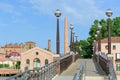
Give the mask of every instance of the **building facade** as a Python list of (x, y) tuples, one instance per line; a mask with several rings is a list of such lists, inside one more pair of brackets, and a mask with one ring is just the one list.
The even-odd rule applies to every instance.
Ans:
[(37, 45), (33, 42), (25, 42), (24, 44), (20, 43), (22, 44), (16, 44), (18, 43), (13, 44), (9, 43), (11, 44), (6, 44), (5, 46), (1, 46), (0, 51), (0, 53), (6, 54), (6, 55), (12, 52), (19, 52), (20, 53), (28, 50), (35, 47)]
[(55, 54), (51, 52), (44, 49), (37, 47), (35, 47), (22, 53), (21, 54), (21, 71), (24, 71), (26, 67), (29, 69), (39, 68), (48, 64), (54, 61), (55, 57), (59, 57), (59, 55), (57, 54)]
[[(113, 57), (113, 61), (114, 67), (115, 70), (117, 75), (120, 75), (120, 37), (111, 37), (111, 53)], [(102, 39), (101, 42), (101, 53), (105, 54), (106, 56), (108, 53), (108, 38), (104, 38), (106, 39)], [(93, 52), (96, 53), (98, 52), (98, 42), (96, 42), (93, 44), (94, 48)]]

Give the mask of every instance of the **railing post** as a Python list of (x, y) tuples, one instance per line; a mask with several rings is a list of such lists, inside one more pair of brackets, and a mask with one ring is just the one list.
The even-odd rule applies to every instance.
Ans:
[(74, 64), (75, 60), (75, 54), (72, 54), (72, 61)]
[(56, 73), (59, 74), (60, 74), (60, 55), (56, 55), (54, 58), (54, 60), (56, 63)]

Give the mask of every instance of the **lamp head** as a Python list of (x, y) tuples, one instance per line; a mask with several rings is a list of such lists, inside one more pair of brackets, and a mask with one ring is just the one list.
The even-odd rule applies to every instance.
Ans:
[(70, 25), (70, 29), (73, 30), (74, 28), (74, 27), (71, 23)]
[(107, 9), (106, 14), (108, 17), (111, 17), (113, 13), (112, 12), (110, 9)]
[(58, 17), (62, 16), (61, 15), (61, 13), (59, 9), (58, 8), (55, 12), (55, 16)]

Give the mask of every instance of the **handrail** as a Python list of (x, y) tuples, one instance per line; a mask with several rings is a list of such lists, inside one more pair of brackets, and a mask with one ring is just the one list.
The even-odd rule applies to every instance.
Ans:
[(51, 63), (50, 63), (46, 66), (44, 66), (38, 69), (37, 68), (32, 70), (27, 70), (23, 72), (22, 72), (10, 77), (7, 79), (5, 80), (31, 80), (29, 79), (36, 80), (49, 80), (53, 78), (56, 74), (56, 66), (57, 62), (53, 62)]
[(80, 65), (79, 69), (75, 75), (74, 76), (73, 80), (85, 80), (85, 76), (86, 66), (86, 62), (84, 61), (82, 61)]
[(72, 55), (73, 54), (68, 54), (68, 55), (61, 57), (60, 60), (64, 59)]
[(110, 72), (109, 76), (110, 80), (117, 80), (116, 72), (115, 72), (112, 60), (110, 60), (109, 65), (109, 74)]

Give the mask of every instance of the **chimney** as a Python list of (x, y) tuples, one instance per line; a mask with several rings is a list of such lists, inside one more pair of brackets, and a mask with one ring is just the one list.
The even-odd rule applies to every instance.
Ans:
[(48, 50), (51, 51), (51, 40), (48, 40)]
[(68, 19), (69, 18), (65, 17), (64, 22), (64, 54), (65, 56), (68, 52)]

